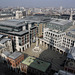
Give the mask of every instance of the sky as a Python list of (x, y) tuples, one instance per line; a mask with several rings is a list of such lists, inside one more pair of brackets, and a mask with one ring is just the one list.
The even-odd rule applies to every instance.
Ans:
[(75, 7), (75, 0), (0, 0), (0, 7), (14, 7), (18, 6), (31, 7), (60, 7), (61, 6), (69, 8), (70, 7)]

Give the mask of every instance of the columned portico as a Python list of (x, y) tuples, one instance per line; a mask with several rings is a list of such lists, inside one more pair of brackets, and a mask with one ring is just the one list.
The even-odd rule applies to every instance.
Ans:
[(66, 49), (60, 46), (55, 46), (51, 44), (48, 44), (50, 43), (43, 39), (40, 39), (40, 45), (47, 47), (52, 50), (57, 51), (61, 54), (66, 54)]

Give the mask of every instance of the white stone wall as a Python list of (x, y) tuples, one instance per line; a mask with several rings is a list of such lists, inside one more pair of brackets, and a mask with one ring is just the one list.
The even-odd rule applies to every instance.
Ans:
[(75, 40), (72, 38), (67, 37), (63, 37), (63, 46), (70, 49), (73, 45), (75, 43), (73, 41)]
[(19, 52), (19, 40), (18, 36), (15, 36), (16, 42), (16, 48)]
[(62, 47), (63, 38), (62, 37), (66, 34), (64, 33), (57, 33), (49, 30), (49, 28), (45, 29), (44, 30), (43, 38), (49, 42), (50, 42), (51, 45), (56, 46), (60, 46), (61, 45)]
[(8, 19), (14, 19), (14, 17), (3, 17), (5, 18), (0, 18), (0, 20), (8, 20), (6, 19), (10, 20)]
[(23, 17), (22, 11), (16, 11), (16, 17), (14, 18), (19, 19)]
[(22, 30), (26, 30), (26, 26), (24, 26), (23, 25)]
[(6, 55), (2, 53), (1, 55), (3, 58), (7, 59), (7, 56)]
[[(28, 44), (30, 48), (30, 42), (29, 42), (27, 43), (22, 46), (20, 46), (18, 47), (18, 51), (19, 51), (23, 52), (23, 48), (24, 46), (24, 51), (28, 48), (27, 46)], [(21, 49), (21, 50), (20, 51), (20, 49)]]
[[(21, 46), (19, 44), (19, 37), (18, 36), (14, 37), (16, 38), (16, 48), (17, 50), (22, 52), (24, 47), (24, 51), (25, 50), (28, 48), (27, 45), (30, 47), (30, 41), (27, 43)], [(21, 50), (20, 51), (20, 49), (21, 49)]]
[(31, 25), (31, 24), (28, 24), (28, 28), (30, 31)]

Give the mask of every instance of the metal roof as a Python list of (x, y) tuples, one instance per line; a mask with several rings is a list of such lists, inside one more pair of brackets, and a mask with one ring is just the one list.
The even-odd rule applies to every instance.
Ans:
[(25, 34), (29, 32), (28, 30), (23, 30), (25, 31), (16, 32), (12, 31), (14, 32), (7, 32), (10, 34), (20, 36)]
[(49, 23), (53, 23), (59, 25), (65, 25), (73, 21), (68, 20), (58, 19), (54, 19)]
[(13, 53), (8, 56), (10, 58), (14, 59), (14, 60), (20, 56), (22, 55), (22, 53), (17, 51)]
[(67, 58), (74, 59), (75, 61), (75, 47), (72, 47), (70, 50), (70, 51), (67, 56)]
[(12, 28), (1, 26), (0, 25), (0, 29), (5, 30), (13, 31), (12, 30)]
[(11, 19), (13, 20), (6, 20), (0, 21), (0, 26), (8, 26), (17, 27), (25, 25), (25, 21), (23, 20)]
[(0, 41), (1, 45), (2, 44), (9, 40), (10, 40), (12, 39), (4, 38)]
[(5, 51), (1, 54), (3, 54), (7, 56), (9, 56), (11, 53), (9, 51)]
[(75, 75), (66, 71), (60, 70), (59, 70), (58, 75)]
[(0, 38), (4, 37), (2, 36), (4, 35), (0, 34)]

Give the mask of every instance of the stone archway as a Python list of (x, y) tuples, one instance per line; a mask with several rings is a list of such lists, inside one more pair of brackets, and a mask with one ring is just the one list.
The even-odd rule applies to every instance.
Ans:
[(43, 45), (43, 40), (42, 42), (42, 47)]
[(63, 54), (63, 52), (64, 51), (60, 50), (60, 53)]
[(27, 44), (27, 48), (29, 48), (29, 44)]
[(59, 51), (59, 49), (57, 48), (58, 53)]
[(52, 45), (50, 45), (51, 50), (52, 49)]

